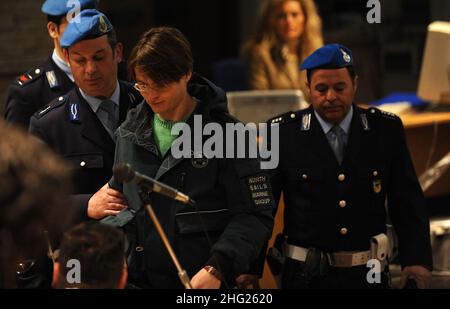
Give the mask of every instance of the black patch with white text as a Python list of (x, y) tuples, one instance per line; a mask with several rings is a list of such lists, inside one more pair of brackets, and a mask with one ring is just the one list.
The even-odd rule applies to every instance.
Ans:
[(272, 193), (268, 179), (269, 179), (267, 175), (254, 175), (256, 176), (251, 176), (247, 178), (247, 185), (250, 192), (250, 196), (255, 206), (258, 207), (269, 206), (270, 208), (273, 204), (273, 198)]

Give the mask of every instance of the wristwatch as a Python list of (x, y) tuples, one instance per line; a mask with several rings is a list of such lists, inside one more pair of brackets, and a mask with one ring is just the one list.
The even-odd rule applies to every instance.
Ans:
[(223, 281), (223, 277), (221, 273), (214, 267), (209, 265), (204, 266), (204, 268), (207, 272), (211, 274), (217, 279), (220, 281)]

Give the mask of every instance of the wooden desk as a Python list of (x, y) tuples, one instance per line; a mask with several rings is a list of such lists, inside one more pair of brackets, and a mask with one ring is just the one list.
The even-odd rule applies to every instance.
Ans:
[[(450, 113), (423, 113), (419, 114), (407, 114), (401, 115), (405, 130), (407, 142), (418, 177), (425, 171), (427, 165), (431, 166), (450, 151)], [(450, 172), (447, 172), (444, 176), (433, 185), (425, 192), (425, 196), (429, 197), (441, 195), (450, 193)], [(269, 243), (269, 247), (273, 246), (274, 237), (282, 231), (284, 206), (282, 197), (275, 221), (272, 237)], [(260, 281), (261, 288), (268, 288), (273, 289), (277, 287), (274, 279), (267, 264), (265, 262), (263, 277)]]
[[(404, 124), (407, 142), (411, 155), (417, 175), (419, 176), (428, 168), (432, 166), (450, 151), (450, 112), (444, 113), (430, 113), (408, 114), (400, 115)], [(450, 194), (450, 172), (446, 172), (442, 177), (425, 192), (425, 197), (433, 197), (446, 194)]]
[(432, 125), (435, 121), (440, 124), (450, 123), (450, 112), (436, 113), (426, 112), (428, 113), (409, 113), (401, 115), (400, 116), (404, 124), (405, 128), (409, 128), (416, 127)]

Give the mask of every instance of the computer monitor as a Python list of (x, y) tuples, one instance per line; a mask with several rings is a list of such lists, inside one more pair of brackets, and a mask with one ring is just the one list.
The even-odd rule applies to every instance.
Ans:
[(252, 91), (247, 91), (227, 92), (228, 106), (230, 113), (244, 123), (252, 122), (257, 124), (266, 122), (271, 118), (290, 111), (295, 111), (307, 107), (308, 105), (301, 90), (254, 90)]
[(419, 82), (418, 91), (418, 96), (424, 100), (434, 103), (450, 104), (450, 22), (437, 21), (432, 23), (428, 27), (428, 31)]

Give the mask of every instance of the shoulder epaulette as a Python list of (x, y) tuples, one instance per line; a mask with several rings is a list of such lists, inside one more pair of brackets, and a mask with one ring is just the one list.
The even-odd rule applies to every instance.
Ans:
[(32, 69), (16, 78), (16, 83), (21, 86), (24, 86), (35, 80), (37, 80), (44, 72), (44, 71), (41, 67), (37, 67), (37, 68)]
[(59, 97), (48, 104), (41, 109), (37, 111), (34, 115), (37, 119), (39, 119), (55, 108), (56, 108), (64, 104), (66, 100), (66, 98), (65, 96), (61, 96)]
[(377, 115), (391, 119), (398, 119), (399, 117), (395, 114), (390, 112), (384, 111), (374, 107), (372, 107), (368, 109), (368, 114), (373, 115)]
[(285, 124), (294, 121), (299, 120), (301, 115), (301, 111), (293, 112), (292, 111), (280, 115), (273, 118), (269, 119), (268, 123), (271, 124), (277, 124), (275, 123), (281, 124)]

